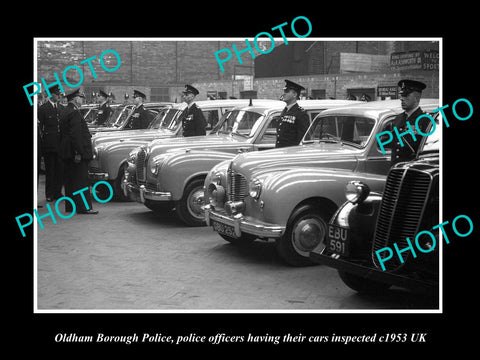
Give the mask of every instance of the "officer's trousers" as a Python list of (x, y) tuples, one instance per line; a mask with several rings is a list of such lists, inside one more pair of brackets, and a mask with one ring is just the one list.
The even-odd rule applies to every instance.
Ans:
[[(69, 197), (75, 202), (76, 212), (81, 212), (92, 209), (92, 203), (90, 189), (90, 182), (88, 176), (88, 161), (81, 160), (79, 163), (74, 163), (73, 159), (66, 159), (64, 162), (64, 174), (65, 196)], [(72, 212), (72, 207), (70, 201), (65, 201), (65, 212)], [(86, 187), (88, 187), (88, 189), (74, 195), (72, 194)], [(85, 202), (82, 198), (82, 193), (85, 198)], [(88, 207), (84, 204), (87, 203)]]

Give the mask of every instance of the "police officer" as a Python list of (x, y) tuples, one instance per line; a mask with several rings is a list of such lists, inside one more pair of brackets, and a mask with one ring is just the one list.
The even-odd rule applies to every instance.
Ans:
[[(391, 166), (399, 162), (409, 161), (415, 158), (420, 142), (420, 135), (417, 135), (415, 124), (417, 117), (424, 114), (419, 105), (422, 92), (426, 87), (424, 83), (415, 80), (405, 79), (398, 82), (401, 105), (404, 112), (398, 115), (393, 122), (393, 126), (397, 128), (399, 135), (409, 130), (407, 124), (407, 120), (410, 124), (410, 127), (415, 134), (416, 142), (410, 133), (401, 136), (403, 147), (397, 136), (394, 136), (397, 142), (393, 143), (391, 155)], [(427, 128), (430, 123), (430, 120), (424, 118), (419, 121), (417, 125), (423, 133), (427, 133)]]
[(46, 200), (50, 202), (63, 196), (62, 194), (63, 178), (63, 162), (59, 155), (60, 133), (60, 116), (63, 106), (59, 105), (60, 90), (57, 84), (50, 89), (51, 97), (43, 104), (38, 108), (38, 117), (39, 129), (41, 136), (41, 149), (45, 164), (45, 174), (46, 178), (45, 187), (45, 192)]
[(197, 136), (206, 135), (206, 121), (202, 111), (194, 102), (195, 97), (199, 94), (199, 91), (191, 85), (186, 85), (182, 93), (182, 101), (186, 103), (187, 107), (182, 114), (182, 128), (184, 137)]
[(285, 80), (286, 83), (284, 88), (284, 92), (281, 98), (287, 105), (281, 114), (277, 126), (277, 132), (276, 147), (278, 148), (298, 145), (302, 139), (310, 124), (309, 117), (305, 110), (298, 105), (297, 102), (304, 87), (289, 80)]
[(104, 91), (100, 90), (97, 95), (98, 101), (99, 99), (100, 106), (97, 112), (97, 116), (95, 122), (97, 124), (101, 126), (103, 126), (108, 120), (110, 116), (112, 111), (108, 103), (108, 99), (109, 97)]
[[(92, 150), (91, 135), (84, 119), (78, 108), (83, 102), (85, 95), (78, 89), (67, 95), (68, 104), (61, 117), (60, 124), (60, 154), (64, 161), (65, 177), (65, 195), (75, 201), (76, 213), (87, 214), (96, 214), (99, 212), (92, 209), (92, 204), (90, 190), (84, 191), (73, 196), (73, 193), (85, 188), (89, 188), (90, 182), (88, 176), (88, 163), (93, 157)], [(69, 213), (73, 211), (70, 201), (65, 201), (65, 211)], [(85, 199), (85, 203), (82, 198), (82, 193)]]
[(135, 108), (132, 114), (131, 125), (130, 124), (131, 129), (147, 129), (153, 117), (149, 112), (145, 109), (143, 104), (146, 98), (145, 94), (135, 89), (133, 95), (133, 99), (135, 106)]

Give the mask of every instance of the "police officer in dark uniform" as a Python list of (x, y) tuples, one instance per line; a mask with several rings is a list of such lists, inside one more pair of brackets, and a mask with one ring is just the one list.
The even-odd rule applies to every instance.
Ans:
[(45, 173), (46, 177), (45, 188), (46, 201), (50, 202), (63, 196), (62, 192), (63, 180), (63, 162), (59, 155), (60, 133), (60, 117), (63, 106), (59, 105), (60, 91), (58, 84), (50, 89), (51, 97), (42, 105), (38, 108), (38, 117), (39, 129), (41, 136), (41, 149), (45, 164)]
[(287, 105), (281, 114), (277, 126), (277, 132), (276, 147), (278, 148), (298, 145), (302, 139), (310, 124), (309, 117), (305, 110), (298, 105), (297, 102), (304, 87), (289, 80), (285, 80), (286, 83), (284, 88), (284, 92), (281, 98)]
[(130, 124), (131, 129), (147, 129), (153, 117), (149, 112), (145, 109), (143, 104), (146, 98), (146, 95), (138, 90), (134, 90), (133, 96), (133, 100), (135, 105), (135, 108), (131, 116), (131, 126)]
[[(424, 83), (415, 80), (405, 79), (398, 82), (401, 105), (404, 112), (398, 115), (393, 122), (393, 126), (397, 128), (399, 135), (411, 129), (415, 135), (416, 140), (415, 142), (410, 132), (400, 137), (404, 145), (402, 146), (394, 131), (393, 134), (395, 141), (393, 144), (391, 154), (391, 163), (392, 167), (395, 163), (413, 160), (420, 144), (420, 134), (417, 135), (415, 124), (417, 117), (425, 113), (419, 106), (422, 92), (426, 87)], [(428, 133), (427, 129), (430, 123), (429, 119), (423, 118), (418, 122), (418, 126), (423, 133)], [(409, 129), (407, 122), (411, 125)]]
[(187, 103), (187, 107), (182, 114), (182, 129), (184, 137), (197, 136), (206, 135), (206, 121), (202, 111), (194, 102), (195, 97), (199, 94), (199, 91), (194, 87), (190, 85), (186, 85), (182, 93), (182, 101)]
[(110, 116), (112, 111), (108, 103), (108, 99), (109, 97), (104, 91), (100, 90), (97, 95), (97, 97), (99, 100), (100, 106), (97, 112), (97, 116), (95, 122), (98, 125), (103, 126), (108, 120)]
[[(75, 201), (76, 213), (87, 214), (97, 214), (98, 211), (93, 210), (91, 198), (90, 189), (75, 195), (73, 193), (85, 188), (89, 188), (90, 182), (88, 176), (88, 163), (93, 157), (92, 150), (91, 135), (84, 119), (78, 108), (83, 102), (85, 96), (78, 89), (67, 95), (68, 104), (61, 117), (60, 124), (60, 153), (64, 163), (64, 169), (65, 195)], [(65, 201), (65, 211), (69, 213), (73, 211), (70, 201)], [(85, 199), (85, 203), (82, 197), (82, 193)]]

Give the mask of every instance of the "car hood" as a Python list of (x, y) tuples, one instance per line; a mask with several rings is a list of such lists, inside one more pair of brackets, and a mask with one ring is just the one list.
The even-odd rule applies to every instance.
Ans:
[(149, 151), (152, 155), (156, 155), (162, 153), (177, 151), (183, 149), (214, 151), (231, 151), (242, 147), (242, 144), (249, 144), (247, 139), (239, 136), (232, 136), (225, 134), (212, 134), (212, 135), (188, 137), (179, 137), (172, 139), (161, 139), (152, 141), (149, 145)]
[(232, 169), (245, 175), (250, 174), (254, 172), (258, 173), (279, 170), (288, 170), (300, 167), (317, 168), (340, 168), (354, 171), (357, 165), (357, 157), (363, 150), (346, 145), (326, 143), (304, 145), (256, 152), (240, 154), (232, 160)]
[(175, 136), (175, 133), (169, 130), (163, 129), (149, 129), (147, 130), (134, 130), (122, 131), (120, 134), (118, 133), (99, 134), (99, 135), (92, 138), (92, 142), (94, 146), (96, 145), (113, 142), (120, 141), (119, 142), (140, 140), (145, 141), (151, 141), (158, 138), (173, 137)]

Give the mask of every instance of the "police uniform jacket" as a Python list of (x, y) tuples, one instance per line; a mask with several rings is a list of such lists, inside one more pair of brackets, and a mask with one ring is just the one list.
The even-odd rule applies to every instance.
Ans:
[(195, 103), (188, 107), (184, 110), (182, 122), (183, 136), (185, 137), (206, 135), (206, 121), (202, 111)]
[(107, 102), (106, 102), (100, 106), (97, 112), (96, 124), (101, 125), (105, 124), (105, 122), (107, 122), (110, 116), (112, 110), (111, 109)]
[(90, 160), (93, 158), (91, 136), (87, 125), (80, 111), (76, 108), (74, 104), (69, 103), (66, 108), (61, 117), (60, 124), (60, 156), (64, 159), (73, 159), (76, 154), (80, 154), (83, 160)]
[(144, 129), (148, 128), (149, 125), (152, 119), (152, 118), (149, 112), (144, 108), (143, 104), (135, 108), (131, 116), (132, 117), (131, 124), (131, 129)]
[(41, 135), (42, 144), (42, 148), (43, 152), (58, 152), (59, 148), (60, 140), (60, 120), (61, 110), (62, 106), (57, 103), (55, 107), (50, 101), (48, 101), (40, 106), (38, 110), (38, 114), (39, 128)]
[[(418, 107), (408, 118), (406, 112), (397, 115), (393, 122), (393, 126), (397, 128), (398, 133), (401, 134), (409, 130), (409, 128), (406, 123), (409, 122), (411, 128), (415, 135), (416, 141), (414, 141), (410, 133), (408, 133), (401, 137), (404, 146), (402, 146), (395, 132), (392, 131), (395, 141), (392, 146), (391, 159), (391, 166), (399, 162), (400, 162), (413, 160), (420, 144), (422, 136), (416, 129), (415, 124), (417, 117), (425, 113)], [(427, 129), (431, 121), (423, 117), (418, 123), (418, 126), (424, 134), (428, 132)]]
[(302, 139), (310, 124), (309, 117), (305, 110), (296, 103), (288, 110), (285, 108), (281, 115), (277, 125), (277, 133), (276, 146), (277, 148), (298, 145)]

